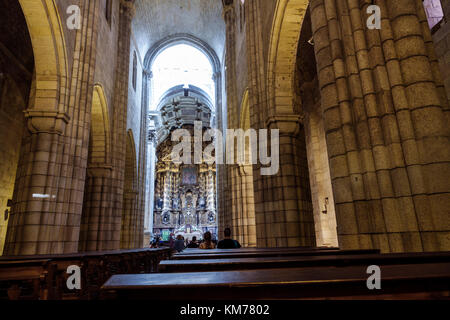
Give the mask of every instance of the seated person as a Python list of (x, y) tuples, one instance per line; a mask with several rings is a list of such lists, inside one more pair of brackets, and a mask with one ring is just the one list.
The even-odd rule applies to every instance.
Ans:
[(178, 234), (177, 239), (174, 243), (174, 247), (173, 247), (177, 252), (181, 252), (185, 249), (185, 245), (184, 241), (183, 236), (179, 235)]
[(188, 245), (187, 248), (199, 248), (199, 244), (197, 242), (197, 238), (194, 236), (192, 240)]
[(214, 243), (212, 241), (212, 236), (210, 232), (209, 231), (204, 234), (204, 241), (200, 246), (199, 248), (202, 249), (214, 249), (216, 248)]
[(217, 247), (219, 248), (217, 249), (237, 249), (241, 248), (241, 247), (240, 243), (236, 240), (231, 239), (231, 230), (230, 228), (226, 228), (224, 231), (224, 233), (225, 239), (219, 242)]

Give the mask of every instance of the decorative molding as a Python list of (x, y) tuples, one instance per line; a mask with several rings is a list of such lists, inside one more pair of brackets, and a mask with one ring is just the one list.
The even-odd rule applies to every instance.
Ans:
[(70, 119), (69, 115), (65, 113), (62, 113), (55, 111), (36, 110), (32, 109), (24, 111), (25, 117), (28, 121), (28, 126), (29, 130), (33, 133), (48, 133), (62, 135), (65, 130), (65, 126), (69, 123)]

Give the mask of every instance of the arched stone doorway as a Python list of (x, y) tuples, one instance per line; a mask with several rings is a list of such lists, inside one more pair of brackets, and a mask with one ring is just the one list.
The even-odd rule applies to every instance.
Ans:
[[(209, 61), (210, 67), (212, 71), (212, 77), (208, 77), (213, 84), (213, 96), (208, 91), (207, 95), (212, 113), (211, 119), (214, 127), (222, 130), (223, 119), (222, 118), (222, 105), (223, 91), (222, 76), (221, 72), (222, 68), (220, 60), (214, 50), (207, 43), (196, 37), (190, 34), (184, 33), (170, 35), (156, 43), (147, 53), (144, 61), (145, 75), (143, 79), (143, 87), (145, 92), (153, 92), (153, 88), (157, 85), (157, 80), (153, 71), (153, 67), (155, 62), (159, 56), (164, 54), (167, 49), (172, 49), (184, 45), (196, 50)], [(154, 97), (150, 94), (144, 96), (142, 107), (147, 110), (152, 101), (157, 104), (161, 97)], [(147, 200), (150, 204), (157, 191), (152, 180)], [(213, 183), (215, 191), (217, 185), (216, 174), (216, 169), (218, 178), (220, 167), (218, 164), (215, 168)], [(214, 207), (215, 209), (221, 195), (217, 192), (214, 196)], [(189, 85), (191, 94), (199, 88), (191, 83), (184, 84)], [(153, 119), (158, 118), (158, 110), (151, 110), (150, 113)], [(149, 219), (153, 219), (154, 205), (148, 211)], [(216, 232), (217, 222), (220, 218), (214, 215), (214, 233)], [(169, 89), (174, 90), (178, 87), (176, 86)], [(156, 151), (156, 149), (150, 148), (150, 149)], [(150, 157), (156, 156), (156, 153)]]
[(336, 220), (334, 198), (332, 187), (326, 138), (325, 127), (321, 104), (321, 97), (319, 87), (312, 31), (310, 11), (307, 10), (302, 26), (298, 45), (294, 78), (294, 103), (300, 111), (305, 132), (305, 138), (308, 160), (309, 179), (311, 190), (311, 195), (313, 207), (316, 241), (316, 245), (320, 247), (326, 246), (339, 247), (338, 242)]
[(260, 176), (254, 170), (254, 182), (256, 205), (256, 223), (258, 239), (258, 246), (267, 247), (283, 247), (312, 246), (316, 245), (314, 221), (307, 158), (305, 135), (300, 106), (294, 102), (294, 74), (298, 44), (301, 28), (308, 4), (307, 0), (279, 0), (275, 8), (270, 39), (267, 70), (264, 76), (265, 85), (259, 84), (251, 89), (252, 94), (258, 94), (260, 97), (252, 97), (253, 101), (259, 101), (252, 110), (251, 120), (260, 128), (267, 128), (273, 130), (279, 130), (280, 140), (280, 171), (274, 176)]
[(113, 231), (112, 229), (111, 212), (104, 205), (110, 199), (104, 199), (104, 188), (108, 188), (108, 183), (112, 171), (110, 150), (111, 148), (110, 125), (107, 102), (103, 88), (100, 84), (96, 84), (94, 88), (91, 111), (91, 123), (89, 140), (88, 159), (83, 207), (80, 230), (79, 251), (94, 251), (108, 248), (107, 240), (111, 240)]

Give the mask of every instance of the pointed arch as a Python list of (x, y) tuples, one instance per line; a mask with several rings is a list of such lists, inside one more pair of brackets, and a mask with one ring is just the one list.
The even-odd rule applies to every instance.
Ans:
[(268, 62), (268, 78), (269, 98), (272, 104), (270, 116), (290, 114), (294, 114), (294, 74), (298, 47), (298, 43), (305, 15), (309, 4), (309, 0), (277, 0), (276, 10), (275, 11), (270, 40)]
[(101, 84), (96, 84), (94, 87), (92, 102), (91, 121), (90, 148), (89, 146), (89, 166), (96, 165), (106, 165), (110, 163), (110, 122), (106, 97), (103, 88)]
[(126, 193), (130, 191), (135, 192), (137, 191), (137, 161), (135, 141), (133, 133), (131, 129), (129, 129), (127, 135), (126, 153), (125, 176), (125, 184), (124, 189)]
[(250, 129), (251, 124), (250, 123), (250, 112), (249, 93), (249, 89), (247, 88), (244, 93), (241, 105), (240, 128), (246, 130)]
[(32, 116), (32, 111), (42, 111), (62, 113), (66, 112), (66, 85), (68, 73), (68, 68), (66, 46), (63, 28), (61, 20), (55, 0), (41, 0), (37, 1), (19, 0), (22, 9), (28, 26), (33, 48), (35, 60), (36, 84), (36, 92), (34, 104), (30, 104), (31, 108), (29, 112), (28, 116)]

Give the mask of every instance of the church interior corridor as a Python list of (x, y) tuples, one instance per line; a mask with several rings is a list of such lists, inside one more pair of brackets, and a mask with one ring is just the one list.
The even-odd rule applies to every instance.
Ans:
[[(0, 0), (0, 259), (0, 300), (160, 300), (181, 303), (168, 311), (175, 316), (218, 316), (224, 310), (196, 308), (186, 302), (280, 300), (450, 300), (450, 0)], [(276, 315), (256, 306), (250, 315)]]

